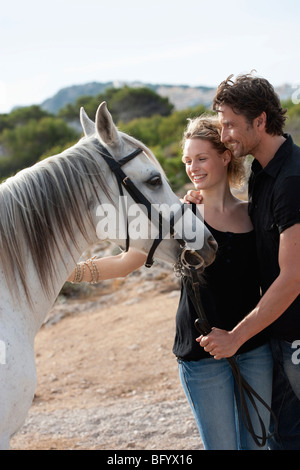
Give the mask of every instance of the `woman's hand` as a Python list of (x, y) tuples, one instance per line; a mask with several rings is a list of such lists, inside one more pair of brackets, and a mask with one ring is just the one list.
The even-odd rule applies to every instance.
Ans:
[(192, 203), (197, 204), (201, 204), (203, 201), (203, 196), (202, 196), (200, 191), (193, 190), (189, 190), (183, 199), (183, 202), (188, 204)]

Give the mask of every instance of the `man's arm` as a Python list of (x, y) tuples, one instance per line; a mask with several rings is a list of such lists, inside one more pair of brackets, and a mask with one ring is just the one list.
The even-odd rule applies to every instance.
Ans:
[(261, 299), (256, 308), (252, 311), (232, 330), (228, 332), (224, 330), (213, 328), (212, 332), (207, 336), (198, 338), (197, 340), (203, 348), (217, 359), (231, 356), (249, 339), (267, 327), (283, 314), (300, 293), (300, 224), (296, 224), (287, 229), (280, 235), (279, 258), (280, 274)]

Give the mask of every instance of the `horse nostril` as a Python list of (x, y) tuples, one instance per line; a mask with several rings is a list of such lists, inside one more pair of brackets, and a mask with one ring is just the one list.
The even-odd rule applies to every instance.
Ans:
[(198, 269), (202, 268), (204, 264), (204, 260), (200, 254), (194, 250), (184, 249), (181, 255), (181, 263), (186, 267)]

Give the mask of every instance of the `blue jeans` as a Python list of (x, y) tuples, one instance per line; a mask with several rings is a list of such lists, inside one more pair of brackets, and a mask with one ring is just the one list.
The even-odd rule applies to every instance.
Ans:
[[(291, 343), (282, 340), (272, 339), (271, 345), (274, 361), (273, 395), (272, 402), (272, 408), (278, 420), (278, 432), (269, 442), (269, 448), (272, 450), (300, 450), (300, 343), (300, 338), (297, 342)], [(271, 426), (271, 431), (274, 432), (274, 424), (272, 421)]]
[[(230, 365), (226, 359), (218, 360), (209, 358), (196, 361), (179, 361), (179, 371), (181, 382), (195, 418), (205, 450), (261, 450), (255, 443), (239, 417), (239, 411), (240, 405), (235, 397), (235, 391), (236, 385)], [(260, 395), (267, 404), (271, 407), (273, 364), (272, 355), (268, 344), (239, 355), (236, 358), (242, 375), (256, 392)], [(270, 413), (258, 403), (257, 406), (267, 431), (269, 427)], [(248, 406), (256, 434), (260, 434), (256, 416), (251, 405)]]

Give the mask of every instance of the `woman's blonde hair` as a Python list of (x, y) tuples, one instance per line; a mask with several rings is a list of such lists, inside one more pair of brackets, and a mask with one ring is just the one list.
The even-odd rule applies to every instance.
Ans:
[[(197, 138), (209, 141), (220, 155), (226, 151), (230, 151), (221, 140), (221, 127), (218, 118), (214, 116), (206, 114), (205, 114), (193, 119), (188, 119), (189, 122), (183, 136), (182, 146), (184, 146), (187, 139), (193, 139)], [(228, 174), (230, 185), (236, 188), (242, 186), (245, 181), (246, 175), (245, 158), (238, 157), (234, 157), (231, 152), (231, 160), (228, 166)]]

